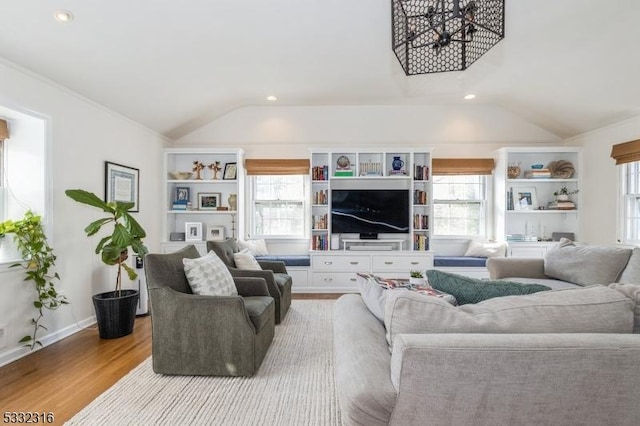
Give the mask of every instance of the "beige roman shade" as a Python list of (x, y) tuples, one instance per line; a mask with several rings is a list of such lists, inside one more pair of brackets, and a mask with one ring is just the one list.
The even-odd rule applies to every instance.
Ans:
[(295, 175), (308, 174), (310, 169), (310, 163), (308, 159), (245, 159), (245, 168), (248, 175)]
[(432, 161), (432, 175), (487, 175), (491, 174), (495, 166), (494, 158), (434, 158)]
[(9, 139), (9, 137), (8, 124), (6, 120), (0, 119), (0, 140)]
[(631, 162), (640, 161), (640, 140), (636, 140), (628, 142), (617, 144), (612, 147), (611, 157), (615, 159), (617, 165), (623, 164)]

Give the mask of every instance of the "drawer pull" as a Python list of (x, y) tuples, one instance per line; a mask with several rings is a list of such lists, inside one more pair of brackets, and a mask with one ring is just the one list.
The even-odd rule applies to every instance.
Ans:
[(356, 279), (357, 278), (350, 278), (350, 281), (354, 281), (355, 283)]
[(357, 265), (360, 263), (357, 261), (351, 261), (350, 264), (353, 265)]
[(332, 265), (333, 262), (329, 261), (325, 261), (324, 264), (327, 265)]
[(417, 261), (416, 261), (409, 262), (413, 265), (417, 265), (420, 263)]
[(385, 261), (384, 263), (387, 265), (391, 265), (395, 262), (389, 261)]
[(331, 278), (324, 278), (325, 283), (326, 282), (330, 282), (334, 280)]

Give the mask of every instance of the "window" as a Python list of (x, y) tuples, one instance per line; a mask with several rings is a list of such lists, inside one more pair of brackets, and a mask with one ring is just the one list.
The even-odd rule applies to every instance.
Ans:
[(487, 199), (487, 175), (434, 175), (433, 182), (434, 222), (433, 220), (434, 235), (444, 236), (448, 235), (455, 236), (482, 236), (486, 235)]
[(4, 139), (0, 139), (0, 221), (4, 221), (6, 217), (6, 196), (5, 169), (5, 165), (4, 160), (5, 156), (4, 149)]
[(286, 237), (291, 238), (304, 238), (306, 234), (306, 203), (307, 197), (306, 187), (307, 175), (256, 175), (251, 177), (251, 202), (252, 217), (250, 227), (250, 238)]
[(623, 243), (628, 244), (640, 245), (640, 161), (626, 163), (622, 167), (622, 185), (623, 239)]

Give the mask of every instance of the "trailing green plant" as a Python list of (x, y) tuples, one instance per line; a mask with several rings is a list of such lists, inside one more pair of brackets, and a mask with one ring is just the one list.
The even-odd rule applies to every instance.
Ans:
[(91, 223), (84, 229), (88, 237), (98, 233), (104, 225), (113, 223), (113, 230), (111, 234), (101, 239), (95, 249), (95, 254), (100, 254), (103, 262), (109, 266), (117, 265), (116, 291), (121, 292), (122, 268), (126, 271), (130, 279), (134, 280), (137, 276), (136, 271), (126, 263), (129, 247), (137, 254), (143, 257), (148, 251), (142, 240), (146, 235), (145, 231), (130, 213), (135, 204), (126, 202), (105, 202), (93, 193), (80, 189), (65, 190), (67, 196), (80, 203), (98, 208), (108, 215)]
[(566, 186), (564, 187), (563, 187), (553, 193), (554, 196), (565, 195), (573, 195), (578, 193), (579, 191), (579, 189), (572, 190), (570, 191)]
[(0, 223), (0, 235), (12, 235), (24, 261), (10, 265), (10, 267), (23, 267), (26, 275), (25, 281), (33, 281), (38, 296), (32, 303), (38, 313), (36, 317), (32, 319), (33, 333), (22, 338), (19, 342), (33, 350), (36, 345), (43, 346), (37, 338), (37, 334), (40, 329), (48, 330), (41, 322), (44, 316), (44, 309), (55, 310), (61, 306), (69, 303), (64, 295), (59, 294), (55, 287), (54, 280), (59, 280), (60, 276), (57, 272), (50, 274), (49, 270), (55, 266), (56, 257), (52, 249), (49, 245), (45, 234), (40, 216), (27, 211), (23, 219), (18, 221), (8, 220)]
[(417, 270), (411, 270), (410, 273), (410, 277), (413, 278), (424, 278), (424, 276), (422, 272)]

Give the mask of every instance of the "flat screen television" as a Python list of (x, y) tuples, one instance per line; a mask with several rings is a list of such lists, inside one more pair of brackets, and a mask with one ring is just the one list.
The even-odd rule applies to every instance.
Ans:
[(331, 232), (336, 233), (359, 233), (361, 237), (376, 238), (378, 233), (408, 233), (410, 228), (409, 190), (343, 189), (333, 189), (331, 193)]

